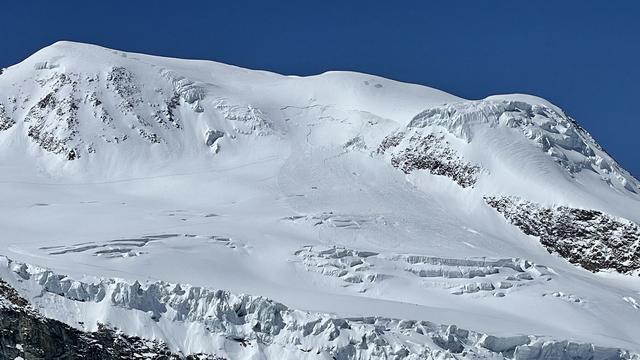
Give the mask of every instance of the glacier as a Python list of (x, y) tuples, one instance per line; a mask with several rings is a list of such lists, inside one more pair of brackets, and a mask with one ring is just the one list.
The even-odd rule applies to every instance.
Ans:
[[(51, 45), (0, 72), (0, 279), (0, 308), (7, 317), (80, 336), (78, 342), (117, 338), (133, 345), (128, 351), (185, 358), (252, 359), (420, 359), (425, 358), (594, 359), (637, 359), (640, 352), (640, 238), (640, 182), (613, 159), (581, 125), (557, 106), (533, 95), (513, 94), (468, 100), (434, 89), (360, 73), (335, 71), (301, 78), (206, 61), (164, 58), (63, 41)], [(5, 341), (7, 357), (35, 355), (37, 346), (16, 335)]]

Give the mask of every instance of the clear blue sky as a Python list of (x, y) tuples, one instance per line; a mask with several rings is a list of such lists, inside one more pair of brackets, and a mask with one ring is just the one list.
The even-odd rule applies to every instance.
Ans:
[(117, 49), (176, 57), (209, 59), (245, 67), (299, 75), (314, 74), (329, 70), (353, 70), (435, 87), (466, 98), (475, 99), (498, 93), (522, 92), (543, 96), (563, 108), (586, 128), (606, 150), (636, 176), (640, 175), (639, 139), (640, 127), (640, 1), (476, 1), (224, 1), (18, 1), (2, 2), (0, 26), (0, 66), (5, 67), (20, 61), (38, 49), (58, 40), (69, 40), (93, 43)]

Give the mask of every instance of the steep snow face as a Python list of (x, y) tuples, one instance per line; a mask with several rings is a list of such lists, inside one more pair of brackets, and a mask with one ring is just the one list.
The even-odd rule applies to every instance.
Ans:
[[(177, 71), (153, 64), (144, 63), (142, 59), (128, 59), (127, 54), (94, 47), (64, 43), (58, 43), (37, 53), (23, 63), (8, 69), (2, 78), (3, 92), (10, 95), (0, 101), (0, 130), (13, 133), (7, 136), (12, 143), (22, 143), (20, 149), (48, 159), (41, 164), (52, 171), (61, 167), (73, 167), (78, 172), (89, 171), (103, 176), (123, 166), (129, 169), (122, 173), (131, 175), (132, 164), (157, 163), (170, 159), (176, 161), (185, 157), (203, 158), (215, 152), (225, 139), (253, 133), (264, 134), (271, 128), (259, 112), (246, 103), (235, 104), (219, 97), (212, 97), (208, 104), (210, 108), (206, 118), (199, 115), (204, 112), (203, 101), (212, 85), (188, 78)], [(65, 161), (74, 161), (82, 164), (69, 164)]]
[[(20, 263), (40, 265), (38, 279), (51, 272), (42, 284), (18, 270), (15, 285), (20, 291), (47, 290), (46, 300), (32, 300), (44, 313), (67, 322), (108, 321), (139, 336), (160, 339), (175, 351), (189, 349), (188, 336), (202, 336), (199, 346), (215, 352), (228, 345), (239, 359), (256, 355), (244, 347), (221, 339), (238, 331), (254, 337), (254, 324), (224, 317), (223, 325), (206, 329), (210, 309), (256, 301), (270, 309), (256, 315), (281, 313), (285, 320), (260, 318), (260, 332), (279, 327), (281, 335), (270, 334), (278, 345), (262, 355), (278, 358), (309, 339), (317, 349), (345, 349), (344, 358), (383, 357), (376, 350), (400, 356), (404, 345), (418, 349), (442, 349), (477, 348), (477, 339), (439, 329), (437, 341), (413, 328), (407, 338), (396, 319), (379, 323), (390, 328), (382, 348), (367, 341), (367, 351), (358, 347), (363, 333), (343, 327), (348, 318), (403, 319), (455, 325), (476, 334), (540, 336), (636, 351), (640, 350), (640, 283), (636, 275), (640, 208), (639, 182), (623, 169), (571, 118), (545, 100), (525, 95), (502, 95), (471, 102), (434, 89), (357, 73), (332, 72), (310, 77), (285, 76), (204, 61), (169, 59), (61, 41), (0, 73), (0, 253)], [(327, 327), (297, 342), (301, 324), (292, 319), (307, 311)], [(226, 304), (207, 289), (220, 289), (233, 302)], [(356, 325), (376, 333), (376, 327), (363, 320)], [(533, 346), (526, 357), (534, 358), (545, 351)], [(85, 307), (93, 317), (77, 321)], [(343, 335), (330, 339), (335, 327)], [(67, 274), (81, 286), (57, 274)], [(177, 282), (186, 285), (172, 293)]]
[[(15, 134), (6, 136), (12, 143), (21, 142), (20, 152), (29, 151), (38, 157), (48, 157), (42, 165), (53, 170), (59, 167), (75, 168), (80, 174), (92, 163), (101, 163), (90, 171), (105, 176), (105, 168), (115, 170), (124, 163), (158, 163), (168, 159), (199, 158), (203, 161), (209, 160), (204, 146), (214, 146), (210, 134), (221, 134), (216, 149), (224, 142), (241, 142), (237, 137), (273, 134), (283, 130), (285, 120), (279, 108), (287, 105), (304, 106), (312, 102), (357, 108), (378, 108), (384, 115), (419, 111), (406, 109), (407, 105), (421, 98), (440, 103), (457, 98), (436, 90), (396, 83), (388, 80), (352, 73), (329, 73), (313, 78), (299, 79), (207, 62), (184, 61), (120, 52), (89, 45), (59, 42), (36, 53), (22, 63), (6, 69), (0, 79), (0, 131)], [(381, 82), (393, 89), (401, 90), (388, 97), (394, 103), (391, 109), (379, 106), (378, 99), (387, 97)], [(85, 159), (72, 165), (59, 161)]]
[(423, 128), (429, 126), (438, 126), (444, 128), (453, 135), (471, 143), (476, 126), (503, 127), (516, 129), (538, 146), (540, 150), (548, 155), (572, 176), (581, 171), (592, 171), (601, 176), (603, 181), (615, 188), (622, 188), (634, 193), (640, 192), (640, 183), (621, 167), (595, 142), (591, 136), (572, 119), (558, 110), (548, 106), (517, 101), (493, 100), (485, 100), (474, 102), (464, 102), (428, 109), (416, 116), (409, 124), (408, 128)]

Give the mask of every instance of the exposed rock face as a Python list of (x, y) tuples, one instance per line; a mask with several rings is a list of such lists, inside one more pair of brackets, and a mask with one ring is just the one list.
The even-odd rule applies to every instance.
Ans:
[(0, 131), (8, 130), (9, 129), (14, 125), (15, 125), (15, 121), (6, 113), (6, 110), (4, 105), (0, 104)]
[(11, 287), (7, 283), (0, 279), (0, 359), (83, 359), (100, 360), (146, 358), (151, 359), (223, 359), (205, 355), (193, 355), (185, 356), (171, 352), (165, 344), (125, 335), (101, 324), (97, 332), (84, 332), (71, 327), (61, 322), (43, 317), (29, 305), (28, 301), (23, 298)]
[(224, 137), (224, 132), (218, 130), (212, 129), (214, 130), (207, 130), (205, 134), (205, 144), (210, 147), (215, 147), (217, 151), (217, 143), (218, 139)]
[(614, 269), (619, 272), (629, 274), (640, 270), (640, 226), (628, 220), (613, 217), (598, 211), (573, 208), (562, 206), (547, 208), (534, 203), (513, 197), (485, 197), (486, 202), (498, 211), (510, 222), (521, 229), (525, 234), (538, 237), (543, 245), (551, 252), (556, 252), (571, 262), (591, 271)]
[(123, 67), (113, 67), (108, 73), (106, 77), (106, 84), (107, 88), (112, 89), (115, 93), (119, 95), (122, 100), (121, 107), (132, 111), (137, 105), (142, 103), (141, 93), (134, 81), (134, 75), (127, 69)]
[(74, 96), (77, 91), (78, 83), (77, 77), (61, 73), (56, 73), (49, 78), (41, 80), (39, 84), (50, 91), (35, 104), (31, 107), (24, 120), (28, 126), (27, 135), (44, 150), (57, 154), (63, 154), (69, 160), (73, 160), (79, 157), (75, 139), (79, 134), (78, 105), (79, 101)]
[[(185, 114), (189, 114), (187, 119), (194, 119), (205, 110), (203, 105), (207, 92), (204, 85), (165, 68), (156, 68), (150, 73), (139, 73), (125, 66), (110, 66), (95, 72), (74, 71), (59, 66), (51, 61), (36, 64), (34, 75), (24, 83), (35, 87), (26, 93), (19, 90), (5, 101), (0, 101), (0, 133), (24, 122), (24, 135), (44, 151), (55, 154), (66, 160), (74, 160), (96, 153), (116, 151), (114, 145), (126, 142), (141, 142), (148, 145), (161, 145), (169, 152), (178, 149), (183, 149), (185, 145), (179, 142), (184, 138)], [(260, 109), (245, 104), (240, 105), (221, 98), (216, 98), (210, 112), (204, 119), (208, 121), (217, 117), (226, 120), (229, 124), (217, 124), (220, 129), (206, 135), (206, 146), (211, 146), (220, 135), (227, 133), (232, 140), (238, 135), (268, 135), (273, 133), (271, 123)]]
[(168, 129), (172, 127), (178, 129), (182, 129), (183, 125), (175, 112), (180, 104), (180, 96), (176, 91), (168, 101), (163, 104), (161, 109), (156, 111), (154, 115), (154, 118), (158, 124), (162, 125), (164, 128)]
[(410, 136), (403, 132), (397, 132), (386, 137), (378, 147), (377, 153), (382, 155), (389, 152), (392, 165), (407, 174), (417, 170), (425, 170), (435, 175), (445, 176), (452, 179), (462, 187), (469, 187), (475, 184), (477, 175), (480, 169), (477, 165), (466, 162), (449, 146), (443, 136), (430, 133), (424, 134), (417, 130)]
[(103, 73), (86, 73), (63, 70), (54, 64), (46, 63), (37, 66), (33, 82), (36, 87), (33, 97), (19, 92), (9, 99), (8, 107), (0, 103), (0, 131), (6, 130), (23, 121), (26, 129), (25, 134), (44, 151), (60, 155), (67, 160), (74, 160), (99, 151), (101, 142), (115, 144), (134, 138), (138, 138), (150, 144), (166, 143), (173, 133), (183, 129), (183, 121), (180, 117), (179, 107), (184, 103), (199, 107), (196, 101), (204, 96), (204, 92), (192, 82), (175, 74), (170, 76), (161, 71), (157, 76), (164, 80), (163, 87), (159, 87), (150, 92), (136, 75), (126, 67), (116, 66), (105, 69)]

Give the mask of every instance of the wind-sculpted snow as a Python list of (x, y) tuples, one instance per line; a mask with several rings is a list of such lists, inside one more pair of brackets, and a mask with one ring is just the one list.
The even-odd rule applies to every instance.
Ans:
[(215, 108), (220, 111), (224, 118), (233, 122), (233, 129), (239, 134), (246, 135), (255, 134), (261, 136), (272, 134), (273, 130), (271, 125), (261, 110), (250, 105), (242, 106), (229, 104), (225, 99), (218, 99), (215, 104)]
[(518, 129), (522, 135), (534, 142), (540, 149), (551, 157), (571, 174), (587, 169), (599, 173), (606, 182), (616, 181), (629, 191), (636, 192), (640, 189), (640, 183), (616, 163), (593, 139), (590, 134), (569, 117), (547, 106), (516, 101), (487, 100), (461, 102), (430, 108), (415, 116), (409, 124), (407, 128), (423, 128), (433, 126), (442, 127), (459, 138), (468, 142), (473, 141), (475, 129), (479, 126), (502, 127)]
[(553, 208), (549, 208), (514, 197), (485, 197), (486, 202), (498, 211), (510, 222), (521, 229), (525, 234), (538, 237), (543, 245), (551, 252), (556, 252), (571, 262), (591, 271), (614, 269), (622, 273), (639, 273), (640, 267), (640, 226), (628, 220), (611, 216), (598, 211), (558, 206)]
[(160, 72), (163, 77), (171, 82), (175, 90), (176, 94), (189, 104), (194, 104), (194, 110), (200, 112), (205, 111), (198, 102), (206, 97), (206, 89), (192, 80), (180, 75), (173, 71), (166, 69), (162, 69)]
[(419, 255), (388, 254), (337, 247), (319, 248), (308, 246), (295, 252), (295, 256), (300, 259), (306, 270), (319, 273), (327, 277), (337, 279), (360, 292), (364, 292), (371, 288), (374, 284), (396, 276), (392, 270), (396, 268), (402, 268), (408, 273), (414, 275), (421, 285), (428, 284), (429, 287), (439, 287), (454, 295), (471, 294), (480, 292), (497, 297), (501, 297), (522, 287), (551, 281), (554, 276), (552, 271), (545, 266), (534, 264), (524, 259), (450, 258)]
[(397, 132), (386, 137), (378, 147), (377, 154), (390, 153), (390, 160), (392, 165), (407, 174), (417, 170), (426, 170), (435, 175), (445, 176), (452, 179), (462, 187), (471, 187), (476, 181), (480, 167), (465, 161), (450, 147), (442, 135), (414, 131), (409, 135), (402, 132)]
[[(12, 285), (25, 289), (26, 300), (4, 282), (0, 283), (1, 306), (21, 312), (23, 322), (37, 318), (27, 304), (29, 297), (36, 302), (48, 297), (60, 297), (64, 299), (66, 313), (61, 314), (69, 324), (83, 324), (85, 319), (74, 308), (90, 312), (90, 308), (104, 305), (129, 311), (147, 313), (149, 322), (161, 322), (170, 329), (171, 324), (186, 323), (204, 327), (208, 333), (230, 344), (242, 344), (240, 350), (234, 353), (233, 358), (249, 358), (256, 351), (267, 358), (275, 358), (274, 353), (302, 359), (451, 359), (462, 358), (602, 360), (617, 359), (638, 359), (638, 355), (624, 350), (530, 336), (498, 337), (458, 328), (454, 325), (440, 325), (425, 321), (401, 320), (378, 317), (342, 318), (320, 313), (313, 313), (290, 309), (284, 305), (259, 296), (238, 295), (225, 291), (161, 282), (153, 282), (145, 284), (114, 279), (104, 279), (94, 283), (80, 282), (46, 269), (13, 261), (4, 257), (0, 257), (2, 276)], [(65, 330), (78, 337), (90, 338), (102, 331), (104, 335), (118, 336), (129, 339), (126, 351), (135, 352), (147, 348), (152, 359), (155, 352), (171, 355), (168, 349), (162, 351), (162, 338), (152, 342), (126, 334), (131, 329), (121, 328), (119, 335), (98, 322), (98, 333), (83, 334), (56, 321), (40, 317), (40, 323), (30, 323), (28, 328), (39, 327), (43, 333)], [(227, 357), (228, 345), (219, 348), (216, 353), (200, 354), (193, 358)], [(54, 340), (45, 337), (39, 346)], [(18, 340), (11, 338), (12, 347), (16, 347)], [(184, 339), (192, 344), (201, 339)], [(108, 324), (108, 316), (101, 321)], [(185, 355), (198, 350), (190, 349)], [(30, 340), (30, 350), (34, 341)]]

